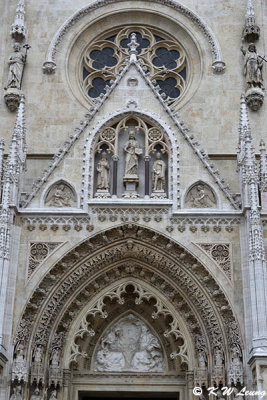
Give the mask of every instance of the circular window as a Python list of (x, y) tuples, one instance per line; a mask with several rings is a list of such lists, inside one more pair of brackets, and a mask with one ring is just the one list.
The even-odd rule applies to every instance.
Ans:
[(136, 40), (138, 44), (137, 51), (137, 57), (149, 79), (157, 84), (160, 88), (160, 92), (164, 94), (169, 103), (174, 105), (178, 102), (186, 87), (187, 79), (187, 61), (186, 54), (181, 44), (164, 32), (148, 27), (127, 26), (121, 29), (117, 29), (99, 37), (89, 44), (83, 54), (80, 67), (81, 85), (82, 91), (92, 105), (98, 97), (106, 93), (106, 87), (111, 85), (115, 79), (117, 74), (126, 64), (126, 60), (129, 59), (129, 45), (132, 32), (136, 34)]

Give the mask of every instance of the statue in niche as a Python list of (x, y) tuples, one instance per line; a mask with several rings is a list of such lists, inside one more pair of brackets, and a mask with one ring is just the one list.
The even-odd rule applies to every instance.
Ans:
[(54, 368), (59, 366), (60, 354), (60, 350), (56, 348), (53, 352), (52, 351), (50, 362), (51, 360), (51, 367), (53, 367)]
[(186, 206), (196, 208), (210, 208), (215, 206), (216, 202), (215, 197), (211, 190), (207, 185), (201, 184), (197, 184), (191, 188), (187, 196), (186, 202)]
[(35, 363), (41, 363), (42, 361), (43, 352), (43, 348), (42, 345), (37, 345), (39, 346), (36, 346), (34, 350), (33, 357)]
[(34, 391), (34, 393), (30, 398), (30, 400), (44, 400), (48, 397), (46, 395), (47, 391), (46, 389), (44, 393), (42, 396), (39, 389), (37, 387)]
[(20, 385), (18, 387), (17, 385), (14, 389), (13, 387), (13, 393), (10, 398), (10, 400), (23, 400), (22, 397), (21, 393), (22, 389)]
[(254, 43), (250, 43), (248, 47), (248, 48), (247, 52), (242, 45), (241, 50), (242, 52), (245, 57), (244, 62), (244, 73), (248, 87), (249, 88), (257, 87), (262, 89), (263, 85), (263, 78), (262, 74), (263, 64), (263, 59), (257, 54), (256, 47)]
[(166, 165), (164, 161), (162, 160), (161, 156), (162, 155), (158, 152), (156, 156), (156, 160), (153, 165), (153, 174), (152, 178), (153, 184), (153, 191), (164, 191), (165, 187), (165, 181)]
[(137, 176), (138, 174), (138, 157), (142, 154), (142, 150), (138, 142), (135, 137), (135, 131), (132, 129), (130, 129), (129, 134), (129, 139), (125, 145), (124, 148), (125, 153), (126, 151), (125, 166), (125, 176), (133, 175)]
[(9, 59), (9, 69), (8, 80), (6, 89), (13, 88), (20, 89), (23, 71), (24, 66), (25, 62), (25, 56), (21, 51), (21, 46), (20, 44), (16, 42), (13, 46), (14, 50)]
[(198, 366), (201, 370), (202, 369), (206, 368), (205, 358), (203, 352), (199, 352), (198, 357)]
[(109, 161), (108, 163), (106, 152), (103, 152), (101, 156), (101, 158), (97, 165), (97, 189), (100, 190), (109, 190), (110, 172)]
[(109, 330), (102, 340), (97, 351), (94, 366), (95, 371), (128, 372), (163, 372), (163, 356), (161, 347), (159, 341), (151, 332), (145, 324), (131, 313), (116, 323), (114, 327)]
[(222, 367), (223, 365), (223, 354), (221, 350), (217, 348), (216, 347), (214, 355), (215, 361), (215, 366), (218, 367)]
[(74, 206), (75, 202), (75, 198), (73, 192), (70, 187), (63, 183), (61, 183), (57, 185), (52, 187), (47, 197), (46, 201), (46, 205), (50, 207), (70, 207)]
[(49, 398), (49, 400), (57, 400), (57, 390), (52, 390), (51, 394)]

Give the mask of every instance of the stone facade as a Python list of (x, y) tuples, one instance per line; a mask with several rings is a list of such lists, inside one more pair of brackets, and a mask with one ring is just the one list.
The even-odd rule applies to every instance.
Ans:
[(226, 1), (164, 0), (59, 0), (55, 2), (25, 0), (4, 0), (0, 40), (2, 93), (1, 112), (0, 173), (1, 204), (0, 221), (0, 400), (85, 400), (97, 393), (107, 397), (115, 393), (154, 393), (163, 398), (166, 392), (181, 400), (194, 400), (193, 386), (202, 387), (202, 398), (208, 398), (207, 388), (215, 385), (221, 397), (221, 386), (233, 387), (233, 395), (242, 388), (267, 392), (267, 283), (266, 268), (267, 208), (266, 103), (263, 98), (266, 75), (264, 52), (266, 39), (267, 7), (262, 1)]

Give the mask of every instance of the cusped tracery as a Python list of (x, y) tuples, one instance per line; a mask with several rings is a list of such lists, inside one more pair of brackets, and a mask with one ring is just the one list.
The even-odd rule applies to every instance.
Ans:
[(91, 103), (100, 96), (106, 92), (106, 87), (111, 85), (120, 69), (126, 65), (126, 60), (129, 59), (129, 52), (130, 38), (132, 33), (136, 33), (137, 51), (137, 59), (140, 61), (144, 71), (149, 74), (151, 80), (159, 85), (162, 94), (164, 93), (171, 104), (176, 104), (184, 91), (186, 86), (187, 70), (187, 63), (185, 51), (179, 43), (164, 32), (159, 32), (149, 27), (143, 27), (129, 26), (106, 34), (98, 38), (88, 46), (83, 56), (81, 69), (82, 81), (82, 88), (85, 95)]

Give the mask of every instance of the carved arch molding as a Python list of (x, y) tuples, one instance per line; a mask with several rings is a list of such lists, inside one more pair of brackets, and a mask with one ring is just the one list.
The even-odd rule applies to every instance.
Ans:
[[(165, 6), (183, 15), (199, 29), (207, 41), (211, 51), (213, 61), (212, 66), (214, 72), (219, 73), (223, 72), (225, 68), (225, 64), (222, 59), (221, 49), (218, 41), (214, 33), (206, 23), (198, 14), (182, 4), (172, 0), (165, 0), (163, 4), (162, 4), (162, 0), (146, 0), (150, 3), (160, 4)], [(43, 65), (43, 69), (45, 73), (53, 73), (56, 68), (56, 57), (60, 43), (63, 41), (64, 37), (73, 26), (93, 11), (111, 4), (118, 3), (117, 0), (96, 0), (89, 5), (80, 9), (75, 13), (58, 29), (51, 42), (46, 56), (46, 60)], [(123, 3), (124, 0), (118, 0)]]
[(238, 323), (231, 306), (219, 285), (201, 263), (191, 254), (177, 243), (154, 231), (132, 224), (126, 224), (98, 234), (83, 242), (57, 262), (44, 277), (28, 301), (14, 337), (14, 357), (12, 371), (12, 381), (28, 382), (36, 384), (62, 386), (63, 371), (77, 364), (89, 369), (94, 350), (100, 340), (99, 333), (105, 331), (110, 323), (124, 313), (131, 312), (138, 314), (150, 324), (155, 320), (153, 327), (166, 351), (168, 370), (176, 371), (195, 370), (195, 383), (202, 385), (225, 383), (243, 383), (242, 352), (242, 341)]

